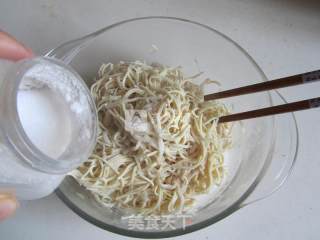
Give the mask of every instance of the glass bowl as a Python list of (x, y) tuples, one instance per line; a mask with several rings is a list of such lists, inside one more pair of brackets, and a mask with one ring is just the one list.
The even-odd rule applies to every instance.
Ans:
[[(212, 224), (229, 215), (244, 206), (268, 196), (282, 185), (291, 171), (296, 158), (298, 143), (298, 133), (295, 119), (293, 114), (258, 118), (235, 123), (232, 132), (233, 146), (226, 154), (227, 174), (223, 183), (214, 189), (214, 193), (202, 196), (201, 202), (184, 215), (163, 216), (156, 220), (157, 227), (148, 228), (148, 219), (141, 219), (137, 216), (130, 215), (126, 210), (103, 207), (96, 202), (89, 192), (78, 185), (71, 177), (67, 177), (56, 191), (59, 197), (74, 211), (89, 222), (109, 231), (132, 237), (154, 238), (169, 237), (183, 234), (197, 230)], [(182, 66), (185, 73), (192, 75), (203, 72), (197, 83), (206, 78), (217, 80), (221, 83), (221, 87), (209, 84), (205, 89), (205, 93), (238, 87), (267, 80), (266, 76), (246, 51), (225, 35), (210, 27), (193, 21), (171, 17), (144, 17), (123, 21), (109, 26), (94, 33), (73, 41), (68, 42), (49, 52), (46, 56), (58, 58), (71, 65), (86, 81), (90, 86), (102, 63), (125, 61), (145, 61), (149, 63), (155, 62), (171, 66)], [(256, 109), (283, 103), (286, 101), (276, 92), (272, 91), (230, 98), (222, 100), (235, 112)], [(162, 224), (170, 218), (172, 225), (165, 228)]]

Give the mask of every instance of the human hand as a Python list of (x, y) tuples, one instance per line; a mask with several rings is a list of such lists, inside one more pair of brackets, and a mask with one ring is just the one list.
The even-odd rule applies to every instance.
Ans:
[[(24, 46), (12, 37), (5, 33), (0, 31), (0, 58), (5, 59), (16, 61), (21, 59), (28, 58), (33, 56), (32, 50)], [(18, 205), (18, 203), (15, 197), (11, 194), (0, 193), (0, 221), (12, 215), (15, 211)]]
[(18, 203), (15, 197), (11, 194), (2, 194), (1, 192), (0, 197), (0, 221), (5, 219), (10, 216), (14, 213), (18, 205)]
[(16, 61), (24, 58), (28, 58), (33, 56), (32, 50), (31, 49), (26, 47), (20, 43), (12, 37), (6, 33), (0, 31), (0, 58), (5, 59)]

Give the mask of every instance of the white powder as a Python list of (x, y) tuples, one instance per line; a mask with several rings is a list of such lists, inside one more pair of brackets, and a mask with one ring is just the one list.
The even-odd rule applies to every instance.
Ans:
[(45, 154), (53, 158), (57, 158), (65, 151), (71, 140), (71, 117), (68, 111), (68, 106), (63, 102), (59, 96), (47, 87), (43, 87), (39, 89), (21, 90), (18, 93), (17, 103), (20, 120), (25, 132), (34, 145)]
[[(75, 114), (79, 116), (83, 114), (87, 115), (89, 111), (88, 108), (87, 97), (80, 93), (85, 92), (85, 91), (83, 86), (78, 83), (78, 79), (70, 72), (57, 65), (51, 65), (39, 64), (32, 67), (25, 75), (20, 87), (21, 90), (38, 89), (45, 87), (47, 87), (53, 91), (64, 100), (68, 104), (68, 108)], [(84, 119), (85, 121), (88, 117), (86, 115)]]
[[(84, 142), (91, 137), (89, 116), (90, 112), (90, 107), (86, 98), (83, 94), (83, 86), (78, 83), (78, 79), (71, 73), (58, 65), (41, 63), (34, 66), (24, 75), (20, 85), (17, 97), (17, 109), (21, 124), (26, 134), (32, 143), (43, 153), (52, 158), (58, 159), (70, 146), (76, 140), (83, 139)], [(49, 174), (41, 172), (21, 163), (9, 149), (2, 143), (0, 134), (0, 189), (9, 188), (14, 190), (20, 199), (33, 199), (42, 197), (51, 193), (60, 183), (64, 177), (64, 175)], [(3, 79), (5, 71), (0, 71), (0, 81)]]
[(74, 75), (57, 65), (52, 65), (38, 64), (31, 68), (25, 75), (21, 83), (19, 88), (17, 104), (20, 120), (25, 131), (32, 142), (44, 153), (51, 157), (56, 158), (60, 156), (66, 149), (72, 138), (72, 126), (84, 126), (81, 130), (81, 137), (85, 138), (90, 136), (89, 127), (85, 125), (88, 117), (89, 108), (86, 97), (82, 94), (83, 90), (81, 85), (78, 84), (78, 80)]

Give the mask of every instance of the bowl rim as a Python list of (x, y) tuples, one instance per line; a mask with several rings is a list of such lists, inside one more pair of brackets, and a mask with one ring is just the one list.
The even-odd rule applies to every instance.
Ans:
[[(138, 231), (120, 228), (113, 225), (110, 225), (95, 218), (87, 214), (86, 212), (79, 208), (58, 188), (55, 192), (60, 199), (73, 211), (78, 215), (87, 221), (105, 230), (121, 235), (139, 238), (162, 238), (178, 236), (196, 231), (211, 225), (230, 215), (241, 208), (241, 204), (246, 200), (255, 189), (266, 173), (272, 161), (275, 138), (273, 137), (273, 141), (270, 150), (262, 167), (253, 182), (237, 201), (217, 215), (200, 222), (193, 225), (187, 226), (183, 229), (181, 228), (168, 231), (160, 231), (152, 232)], [(264, 81), (269, 81), (265, 74), (253, 58), (248, 54), (246, 50), (239, 45), (233, 40), (231, 38), (210, 26), (191, 20), (177, 17), (165, 16), (146, 16), (144, 17), (132, 18), (117, 22), (83, 37), (78, 39), (84, 39), (90, 36), (96, 36), (106, 31), (121, 25), (132, 22), (137, 21), (160, 19), (161, 20), (169, 20), (187, 23), (201, 27), (214, 33), (226, 40), (242, 52), (252, 64)], [(292, 166), (293, 166), (297, 156), (299, 135), (298, 132), (297, 123), (294, 114), (290, 112), (289, 116), (293, 118), (296, 128), (297, 140), (295, 144), (295, 152)], [(48, 54), (54, 53), (57, 50), (62, 46), (69, 43), (66, 43), (50, 51)], [(271, 94), (267, 91), (267, 95), (271, 104), (273, 104)], [(287, 102), (284, 97), (277, 91), (275, 91), (286, 104)], [(274, 117), (272, 117), (273, 124), (274, 126)]]

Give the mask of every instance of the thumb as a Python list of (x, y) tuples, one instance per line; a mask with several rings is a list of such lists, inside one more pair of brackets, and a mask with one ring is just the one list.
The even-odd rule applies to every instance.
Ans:
[(18, 204), (14, 196), (7, 194), (0, 194), (0, 221), (5, 219), (10, 216), (14, 213), (18, 205)]
[(8, 34), (0, 31), (0, 58), (2, 58), (12, 60), (19, 60), (25, 58), (32, 57), (33, 55), (32, 50), (26, 47), (20, 43), (11, 36)]

